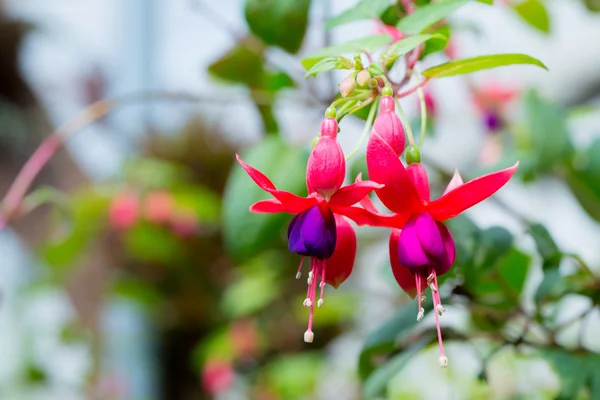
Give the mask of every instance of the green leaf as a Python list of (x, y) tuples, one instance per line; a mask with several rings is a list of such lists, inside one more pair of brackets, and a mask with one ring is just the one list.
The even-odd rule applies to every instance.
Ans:
[[(380, 356), (389, 354), (396, 346), (398, 342), (408, 335), (417, 322), (416, 318), (417, 312), (416, 302), (409, 302), (396, 313), (393, 317), (372, 333), (367, 338), (360, 353), (358, 371), (359, 377), (365, 381), (384, 360)], [(426, 312), (432, 308), (429, 302), (423, 305)]]
[(430, 35), (424, 34), (426, 35), (418, 35), (409, 37), (396, 42), (389, 46), (383, 53), (380, 58), (382, 64), (387, 66), (393, 62), (398, 58), (406, 54), (416, 48), (421, 44), (431, 40), (439, 41), (445, 43), (447, 41), (447, 37), (438, 34)]
[[(235, 165), (226, 185), (223, 201), (223, 219), (224, 239), (226, 246), (237, 259), (244, 259), (254, 256), (266, 248), (270, 247), (280, 236), (290, 217), (284, 213), (274, 214), (254, 214), (249, 211), (249, 207), (257, 201), (269, 198), (271, 196), (259, 188), (239, 165)], [(308, 156), (306, 150), (288, 147), (277, 137), (271, 137), (242, 154), (244, 161), (258, 169), (270, 178), (279, 189), (286, 190), (299, 195), (306, 195), (305, 173)]]
[(600, 0), (583, 0), (584, 3), (586, 7), (589, 11), (596, 12), (600, 12)]
[(306, 393), (312, 393), (322, 373), (324, 364), (322, 356), (316, 352), (303, 352), (295, 354), (281, 355), (274, 360), (265, 368), (267, 376), (269, 389), (273, 390), (281, 399), (305, 399)]
[(254, 38), (246, 38), (236, 45), (223, 56), (208, 67), (208, 72), (215, 77), (233, 83), (241, 83), (253, 88), (259, 87), (262, 82), (264, 72), (263, 67), (263, 50), (259, 43)]
[(480, 277), (479, 281), (474, 289), (477, 295), (482, 301), (482, 303), (504, 309), (510, 309), (514, 307), (518, 301), (525, 282), (530, 263), (530, 257), (526, 254), (512, 248), (496, 263), (495, 267), (487, 270), (485, 274)]
[(390, 0), (361, 0), (356, 5), (337, 16), (328, 20), (325, 25), (326, 29), (328, 29), (347, 23), (367, 19), (378, 19), (390, 5)]
[(444, 37), (444, 39), (439, 39), (426, 41), (422, 52), (419, 59), (421, 60), (430, 54), (436, 53), (445, 49), (447, 45), (451, 35), (451, 30), (448, 25), (444, 25), (430, 32), (433, 35), (440, 35)]
[(534, 301), (538, 304), (544, 302), (548, 299), (553, 299), (557, 298), (567, 291), (568, 288), (563, 276), (560, 273), (557, 268), (554, 268), (549, 270), (544, 271), (544, 276), (534, 295)]
[(416, 343), (405, 350), (395, 355), (384, 364), (371, 373), (364, 383), (363, 390), (365, 398), (376, 398), (379, 396), (385, 396), (388, 382), (404, 368), (415, 354), (426, 346), (429, 340), (425, 339), (421, 339)]
[(509, 252), (513, 243), (513, 236), (508, 230), (502, 227), (495, 226), (482, 231), (481, 230), (478, 251), (478, 255), (476, 263), (483, 269), (494, 268), (499, 259)]
[(262, 309), (278, 297), (280, 289), (275, 280), (275, 274), (264, 271), (260, 274), (252, 275), (247, 275), (227, 286), (222, 298), (222, 305), (224, 314), (230, 317), (235, 318), (247, 316)]
[(597, 184), (600, 182), (600, 137), (592, 143), (588, 149), (576, 155), (568, 170), (567, 182), (576, 198), (587, 213), (597, 221), (600, 221), (600, 185)]
[(466, 74), (482, 70), (511, 65), (522, 64), (536, 65), (542, 68), (547, 69), (543, 63), (535, 58), (522, 54), (498, 54), (494, 55), (481, 56), (465, 59), (450, 61), (446, 63), (432, 67), (422, 72), (422, 75), (429, 78), (438, 78)]
[(267, 91), (273, 93), (277, 92), (282, 89), (293, 88), (296, 86), (294, 81), (287, 73), (280, 71), (276, 72), (269, 72), (264, 75), (262, 88)]
[(569, 158), (573, 152), (573, 147), (570, 141), (565, 112), (552, 103), (544, 99), (534, 90), (529, 90), (524, 97), (524, 103), (528, 127), (528, 132), (529, 136), (527, 146), (524, 150), (533, 155), (530, 165), (522, 170), (526, 176), (549, 171)]
[(340, 56), (334, 57), (327, 57), (322, 59), (315, 64), (309, 69), (305, 75), (305, 77), (315, 76), (322, 72), (333, 70), (345, 70), (354, 68), (354, 62), (344, 57)]
[(245, 8), (245, 16), (251, 31), (257, 36), (266, 44), (280, 47), (290, 53), (296, 53), (300, 48), (305, 35), (308, 21), (308, 16), (311, 0), (247, 0)]
[(493, 1), (495, 0), (475, 0), (478, 2), (489, 5), (493, 5)]
[(430, 26), (449, 16), (451, 13), (470, 2), (472, 0), (446, 0), (432, 3), (416, 9), (414, 13), (408, 15), (401, 19), (397, 25), (398, 29), (406, 34), (413, 35), (420, 33)]
[(529, 232), (535, 242), (537, 249), (543, 260), (543, 269), (556, 268), (559, 264), (562, 257), (562, 254), (554, 240), (548, 231), (543, 225), (537, 223), (531, 225), (529, 228)]
[(392, 39), (390, 35), (382, 34), (380, 35), (375, 35), (351, 41), (341, 44), (324, 48), (303, 58), (301, 62), (304, 68), (308, 70), (323, 58), (334, 56), (338, 56), (342, 54), (361, 52), (362, 51), (370, 53), (390, 43)]
[(142, 223), (137, 225), (125, 232), (124, 245), (128, 254), (136, 260), (146, 262), (156, 262), (171, 266), (174, 262), (185, 260), (186, 248), (181, 241), (169, 231), (160, 226), (149, 223)]
[(585, 386), (590, 389), (592, 399), (596, 399), (600, 396), (596, 390), (599, 390), (600, 368), (600, 355), (592, 353), (575, 353), (555, 348), (544, 348), (539, 350), (542, 356), (547, 359), (557, 372), (561, 382), (560, 391), (556, 399), (563, 400), (577, 399)]
[(524, 0), (524, 1), (510, 4), (511, 8), (526, 22), (531, 26), (540, 31), (546, 34), (550, 32), (550, 18), (545, 6), (540, 0)]

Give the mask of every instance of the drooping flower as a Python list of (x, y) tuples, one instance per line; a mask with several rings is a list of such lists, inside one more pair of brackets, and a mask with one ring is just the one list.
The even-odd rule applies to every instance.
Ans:
[[(449, 270), (455, 259), (455, 246), (451, 233), (442, 222), (456, 216), (492, 195), (510, 180), (518, 165), (480, 177), (466, 183), (456, 174), (443, 195), (438, 199), (431, 202), (428, 178), (424, 167), (419, 163), (411, 164), (406, 169), (393, 150), (379, 135), (371, 135), (367, 148), (366, 158), (370, 179), (386, 185), (375, 192), (385, 206), (395, 214), (380, 216), (386, 225), (393, 228), (389, 244), (390, 258), (393, 274), (401, 288), (412, 297), (417, 296), (418, 308), (417, 320), (423, 319), (424, 311), (421, 304), (425, 297), (420, 294), (429, 286), (432, 293), (440, 351), (440, 364), (445, 367), (448, 361), (444, 353), (439, 321), (439, 317), (444, 311), (438, 291), (438, 277)], [(377, 212), (366, 199), (362, 201), (364, 208)]]
[(479, 88), (473, 88), (473, 100), (476, 107), (481, 115), (484, 126), (489, 133), (495, 133), (499, 131), (505, 126), (504, 117), (507, 105), (517, 96), (519, 91), (514, 88), (499, 84), (495, 82), (485, 83)]
[[(323, 303), (323, 290), (326, 282), (337, 288), (351, 273), (356, 251), (356, 239), (353, 229), (342, 216), (349, 218), (360, 225), (371, 224), (380, 224), (379, 218), (363, 208), (353, 206), (375, 189), (383, 186), (370, 181), (359, 182), (342, 187), (345, 174), (345, 159), (341, 148), (336, 140), (338, 125), (334, 118), (327, 118), (322, 122), (320, 138), (313, 149), (307, 164), (307, 184), (309, 195), (304, 198), (282, 190), (278, 190), (266, 176), (237, 157), (239, 163), (259, 187), (272, 195), (274, 199), (260, 201), (250, 206), (250, 211), (260, 213), (289, 213), (294, 215), (288, 227), (288, 246), (289, 250), (302, 256), (296, 277), (300, 278), (305, 256), (310, 258), (310, 269), (307, 280), (308, 288), (304, 306), (311, 308), (308, 326), (304, 336), (305, 342), (312, 342), (314, 338), (312, 327), (315, 304), (320, 307)], [(315, 302), (316, 298), (317, 284), (320, 288), (319, 300)]]

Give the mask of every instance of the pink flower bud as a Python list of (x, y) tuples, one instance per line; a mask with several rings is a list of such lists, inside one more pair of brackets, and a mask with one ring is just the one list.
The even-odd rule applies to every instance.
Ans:
[(129, 229), (137, 222), (139, 215), (139, 200), (137, 194), (130, 192), (122, 192), (114, 197), (109, 209), (109, 220), (110, 224), (114, 229), (123, 230)]
[(327, 199), (341, 187), (345, 177), (346, 165), (344, 155), (340, 145), (336, 140), (337, 132), (337, 123), (335, 119), (331, 118), (326, 118), (321, 125), (321, 137), (311, 152), (307, 165), (307, 171), (306, 180), (309, 193), (316, 192)]
[(335, 217), (337, 241), (333, 255), (326, 261), (325, 278), (325, 282), (337, 289), (350, 275), (353, 269), (356, 253), (357, 244), (356, 239), (356, 235), (353, 228), (345, 218), (336, 214)]
[(404, 129), (400, 120), (395, 111), (395, 106), (394, 99), (389, 96), (383, 96), (380, 102), (380, 111), (375, 120), (373, 127), (373, 133), (381, 137), (394, 151), (399, 156), (402, 154), (405, 148), (406, 140)]
[(173, 214), (174, 208), (174, 204), (172, 194), (166, 191), (155, 191), (147, 194), (144, 201), (144, 215), (149, 221), (158, 224), (160, 224), (169, 222)]
[(370, 73), (366, 70), (362, 70), (357, 74), (356, 81), (359, 86), (364, 86), (368, 85), (368, 83), (371, 77)]
[(355, 77), (349, 76), (340, 82), (340, 92), (342, 96), (342, 97), (346, 97), (352, 93), (355, 89), (356, 85), (354, 78)]

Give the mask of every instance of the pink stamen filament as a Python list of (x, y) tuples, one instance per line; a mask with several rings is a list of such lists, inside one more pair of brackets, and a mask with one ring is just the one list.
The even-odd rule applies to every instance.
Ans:
[(314, 258), (311, 258), (311, 267), (307, 284), (308, 282), (307, 296), (304, 302), (304, 306), (310, 307), (310, 312), (308, 326), (307, 330), (304, 335), (304, 340), (309, 343), (313, 341), (314, 337), (314, 333), (312, 331), (312, 326), (314, 317), (316, 293), (317, 289), (317, 284), (320, 274), (320, 281), (319, 285), (320, 289), (320, 296), (317, 305), (320, 307), (323, 303), (323, 297), (325, 282), (325, 275), (326, 261)]
[(316, 262), (320, 263), (321, 269), (320, 293), (320, 297), (318, 303), (318, 307), (321, 307), (323, 303), (323, 298), (325, 283), (325, 278), (326, 260), (321, 260)]
[(440, 351), (440, 363), (442, 367), (447, 366), (447, 359), (445, 355), (442, 339), (441, 330), (439, 319), (439, 315), (437, 309), (438, 304), (441, 305), (437, 283), (437, 279), (435, 271), (432, 268), (430, 271), (433, 276), (433, 280), (432, 284), (434, 285), (435, 290), (432, 290), (432, 295), (434, 307), (434, 312), (436, 323), (437, 332)]
[(300, 279), (301, 275), (302, 275), (302, 271), (304, 260), (304, 256), (302, 256), (301, 259), (299, 267), (296, 275), (296, 279)]

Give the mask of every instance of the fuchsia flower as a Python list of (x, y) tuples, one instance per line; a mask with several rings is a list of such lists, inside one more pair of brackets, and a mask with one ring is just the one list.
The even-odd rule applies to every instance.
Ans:
[(474, 90), (474, 100), (475, 105), (482, 116), (483, 122), (488, 132), (493, 133), (498, 131), (504, 127), (504, 120), (503, 116), (506, 106), (518, 95), (519, 91), (515, 88), (509, 87), (493, 82), (482, 85), (480, 89)]
[[(418, 307), (417, 320), (423, 319), (424, 311), (421, 305), (423, 300), (421, 293), (427, 286), (431, 288), (434, 306), (440, 351), (440, 364), (445, 367), (448, 361), (444, 353), (439, 322), (439, 316), (445, 311), (440, 300), (437, 277), (447, 272), (453, 264), (455, 256), (455, 246), (451, 233), (442, 222), (454, 217), (492, 195), (504, 185), (513, 175), (518, 165), (480, 177), (464, 184), (457, 173), (450, 183), (443, 196), (434, 201), (430, 201), (430, 189), (426, 172), (421, 164), (412, 164), (405, 168), (394, 149), (379, 135), (372, 133), (367, 147), (366, 158), (370, 178), (386, 186), (375, 191), (377, 195), (386, 207), (396, 214), (379, 216), (385, 224), (393, 228), (389, 244), (390, 257), (393, 274), (401, 288), (412, 297), (417, 295)], [(376, 211), (370, 202), (365, 199), (362, 203), (365, 208), (375, 213)]]
[(288, 227), (288, 250), (303, 256), (296, 277), (300, 277), (305, 255), (310, 258), (310, 271), (308, 277), (308, 288), (304, 306), (311, 308), (308, 326), (304, 336), (305, 342), (312, 342), (314, 338), (312, 330), (317, 284), (319, 279), (320, 294), (317, 306), (323, 305), (323, 290), (326, 282), (337, 288), (352, 272), (356, 249), (356, 239), (353, 229), (342, 216), (348, 217), (360, 225), (379, 225), (379, 218), (362, 208), (353, 206), (375, 189), (383, 186), (370, 181), (360, 182), (342, 187), (346, 168), (344, 154), (337, 140), (338, 125), (335, 119), (327, 118), (322, 122), (320, 137), (309, 158), (307, 165), (307, 184), (309, 195), (305, 198), (277, 189), (274, 185), (264, 174), (245, 163), (237, 156), (238, 162), (259, 187), (272, 195), (274, 199), (260, 201), (250, 206), (250, 211), (260, 213), (277, 213), (282, 212), (295, 214)]
[(117, 194), (112, 201), (109, 208), (109, 220), (112, 227), (119, 230), (125, 230), (130, 228), (138, 222), (140, 211), (140, 202), (137, 194), (129, 191), (124, 191), (124, 192)]

